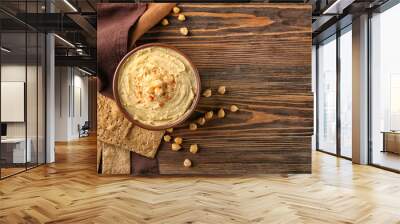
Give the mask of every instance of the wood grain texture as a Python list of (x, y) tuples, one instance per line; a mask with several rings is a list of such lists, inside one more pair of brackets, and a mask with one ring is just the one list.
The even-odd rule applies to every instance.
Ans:
[[(201, 98), (196, 114), (192, 116), (192, 121), (207, 111), (212, 110), (216, 113), (218, 108), (227, 108), (234, 103), (241, 109), (236, 113), (231, 113), (226, 109), (227, 115), (223, 120), (214, 119), (196, 131), (189, 131), (186, 122), (172, 134), (184, 138), (183, 150), (176, 152), (170, 151), (170, 143), (163, 143), (158, 154), (160, 174), (177, 174), (181, 175), (194, 174), (216, 175), (223, 174), (297, 173), (311, 173), (311, 136), (313, 132), (313, 98), (311, 90), (311, 6), (303, 4), (252, 4), (183, 4), (179, 5), (187, 19), (183, 23), (174, 16), (169, 16), (170, 25), (165, 27), (160, 25), (154, 28), (139, 40), (139, 44), (160, 42), (172, 45), (180, 49), (189, 56), (197, 67), (201, 76), (203, 90), (210, 87), (214, 93), (210, 98)], [(199, 153), (195, 155), (188, 152), (190, 143), (197, 143), (200, 147)], [(190, 158), (195, 166), (189, 169), (182, 166), (184, 158)], [(216, 94), (219, 85), (227, 86), (227, 93), (222, 96)], [(179, 27), (188, 26), (190, 36), (182, 36), (179, 32)]]
[(0, 181), (0, 224), (29, 223), (69, 223), (73, 224), (94, 223), (185, 224), (191, 223), (232, 224), (247, 224), (251, 223), (284, 224), (399, 224), (400, 218), (400, 175), (372, 167), (354, 164), (350, 161), (313, 151), (313, 174), (297, 175), (248, 175), (240, 177), (197, 177), (173, 178), (169, 177), (149, 178), (118, 176), (103, 177), (96, 174), (96, 138), (90, 137), (66, 144), (56, 144), (56, 163), (41, 166), (18, 175)]

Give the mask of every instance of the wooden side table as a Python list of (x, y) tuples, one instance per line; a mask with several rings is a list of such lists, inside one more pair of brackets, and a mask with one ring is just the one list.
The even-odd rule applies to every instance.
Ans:
[(383, 134), (383, 148), (382, 152), (390, 152), (398, 154), (400, 154), (400, 131), (384, 131)]

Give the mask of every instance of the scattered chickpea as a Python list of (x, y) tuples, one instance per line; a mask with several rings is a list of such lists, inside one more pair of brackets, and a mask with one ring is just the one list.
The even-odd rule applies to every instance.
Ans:
[(192, 144), (190, 147), (190, 152), (194, 154), (196, 154), (198, 151), (198, 145), (196, 144)]
[(189, 32), (187, 27), (184, 27), (180, 28), (180, 33), (185, 36), (188, 35), (188, 31)]
[(230, 110), (232, 112), (236, 112), (240, 109), (235, 105), (231, 105)]
[(176, 137), (174, 140), (175, 143), (180, 145), (181, 143), (182, 145), (183, 139), (180, 137)]
[(174, 151), (179, 151), (181, 148), (182, 147), (178, 144), (174, 143), (171, 145), (171, 149)]
[(173, 132), (173, 128), (169, 128), (168, 127), (167, 132), (172, 133)]
[(161, 23), (164, 27), (165, 26), (169, 25), (169, 23), (168, 19), (164, 18)]
[(179, 14), (178, 16), (178, 20), (183, 21), (187, 20), (186, 19), (185, 15), (183, 14)]
[(201, 118), (198, 118), (196, 122), (198, 122), (196, 123), (202, 126), (205, 124), (206, 120), (204, 117), (199, 117)]
[(213, 116), (213, 111), (208, 111), (207, 113), (206, 111), (205, 118), (207, 120), (211, 120)]
[(218, 91), (219, 94), (224, 95), (226, 91), (226, 87), (224, 86), (219, 86)]
[(193, 131), (197, 129), (197, 124), (195, 123), (190, 123), (189, 125), (189, 129)]
[(188, 159), (185, 159), (183, 163), (184, 166), (187, 167), (191, 167), (192, 166), (192, 162)]
[(221, 109), (219, 110), (217, 115), (219, 119), (220, 118), (224, 118), (225, 116), (225, 112), (223, 108), (219, 108)]
[(202, 95), (205, 97), (210, 97), (212, 94), (212, 90), (210, 89), (206, 89), (203, 93)]
[(177, 13), (176, 14), (180, 12), (181, 11), (180, 8), (175, 6), (174, 8), (173, 6), (173, 13)]
[(165, 143), (166, 142), (170, 142), (171, 138), (171, 136), (169, 135), (165, 135), (164, 138)]

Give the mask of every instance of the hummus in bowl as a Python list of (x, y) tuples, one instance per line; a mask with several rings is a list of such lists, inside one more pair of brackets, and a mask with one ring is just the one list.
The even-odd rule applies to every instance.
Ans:
[(174, 126), (186, 120), (194, 110), (199, 98), (200, 88), (200, 79), (197, 70), (191, 62), (188, 57), (178, 50), (167, 45), (159, 44), (148, 44), (139, 47), (128, 53), (121, 61), (117, 68), (114, 78), (114, 96), (120, 108), (129, 120), (138, 125), (144, 128), (152, 130), (163, 130)]

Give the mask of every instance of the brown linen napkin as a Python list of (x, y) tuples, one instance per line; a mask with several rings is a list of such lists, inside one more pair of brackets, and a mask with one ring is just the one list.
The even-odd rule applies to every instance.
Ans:
[(97, 3), (98, 10), (97, 27), (98, 36), (97, 45), (97, 50), (99, 91), (104, 95), (113, 99), (112, 82), (113, 82), (114, 72), (119, 62), (127, 52), (135, 46), (135, 43), (140, 37), (154, 26), (160, 22), (160, 20), (169, 14), (171, 10), (176, 4), (174, 3), (149, 3), (148, 5), (141, 3)]
[(97, 6), (97, 49), (98, 71), (99, 91), (104, 95), (113, 99), (112, 84), (115, 69), (119, 62), (127, 52), (128, 48), (128, 37), (129, 31), (146, 9), (146, 4), (134, 3), (99, 3)]

